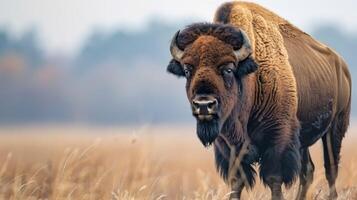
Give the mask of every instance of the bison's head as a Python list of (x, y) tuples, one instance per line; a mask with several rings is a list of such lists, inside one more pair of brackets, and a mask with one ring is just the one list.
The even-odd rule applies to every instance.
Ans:
[(223, 125), (234, 109), (238, 101), (241, 88), (241, 80), (247, 74), (255, 71), (257, 66), (251, 57), (252, 51), (250, 42), (246, 34), (241, 30), (229, 25), (219, 24), (202, 23), (191, 25), (175, 34), (172, 40), (170, 50), (173, 58), (167, 68), (167, 71), (179, 77), (186, 77), (187, 80), (186, 87), (187, 96), (192, 108), (192, 112), (197, 120), (197, 133), (202, 143), (206, 146), (212, 143), (216, 138), (220, 132)]

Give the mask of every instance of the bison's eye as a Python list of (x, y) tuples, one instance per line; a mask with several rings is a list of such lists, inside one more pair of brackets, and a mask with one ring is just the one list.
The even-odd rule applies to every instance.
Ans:
[(189, 64), (185, 64), (183, 65), (184, 71), (186, 78), (189, 78), (190, 77), (192, 72), (193, 66)]
[(225, 64), (220, 67), (222, 75), (225, 76), (231, 76), (233, 73), (234, 68), (234, 64), (232, 63), (227, 63), (229, 64)]
[(225, 74), (230, 74), (234, 71), (233, 70), (228, 68), (229, 69), (224, 69), (223, 72)]

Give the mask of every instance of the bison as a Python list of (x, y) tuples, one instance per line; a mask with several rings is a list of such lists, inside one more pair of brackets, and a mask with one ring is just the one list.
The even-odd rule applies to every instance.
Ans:
[(299, 177), (300, 181), (297, 199), (305, 199), (307, 191), (313, 179), (314, 166), (308, 148), (321, 138), (323, 143), (325, 173), (329, 186), (329, 198), (333, 199), (337, 197), (335, 182), (338, 172), (341, 144), (349, 123), (351, 99), (351, 77), (345, 62), (334, 50), (319, 42), (284, 19), (257, 4), (244, 2), (228, 2), (219, 7), (215, 15), (213, 23), (196, 23), (188, 26), (174, 35), (170, 48), (172, 58), (166, 70), (179, 77), (187, 77), (186, 88), (187, 96), (192, 108), (193, 115), (197, 120), (197, 134), (204, 146), (213, 144), (217, 169), (232, 189), (230, 199), (240, 199), (242, 188), (253, 188), (256, 173), (253, 167), (255, 163), (259, 164), (259, 174), (264, 184), (270, 188), (273, 199), (283, 199), (282, 184), (288, 187)]

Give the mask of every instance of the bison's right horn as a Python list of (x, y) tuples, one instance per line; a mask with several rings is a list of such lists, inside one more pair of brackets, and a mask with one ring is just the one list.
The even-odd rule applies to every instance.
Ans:
[(177, 38), (179, 34), (180, 30), (176, 32), (171, 42), (170, 49), (171, 54), (175, 60), (180, 61), (183, 55), (183, 50), (180, 49), (177, 45)]
[(242, 43), (243, 43), (240, 49), (235, 51), (235, 55), (236, 55), (238, 61), (240, 61), (245, 60), (248, 56), (252, 54), (252, 49), (249, 38), (243, 30), (241, 30), (241, 32), (243, 39)]

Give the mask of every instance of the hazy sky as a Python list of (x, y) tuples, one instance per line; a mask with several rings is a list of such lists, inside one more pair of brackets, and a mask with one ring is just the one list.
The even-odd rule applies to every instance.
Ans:
[[(170, 22), (179, 21), (183, 19), (190, 22), (190, 19), (201, 19), (207, 21), (211, 21), (215, 9), (224, 1), (210, 0), (135, 0), (131, 1), (125, 0), (0, 0), (0, 28), (4, 27), (17, 34), (32, 27), (36, 27), (39, 31), (44, 46), (51, 51), (58, 51), (71, 52), (75, 51), (91, 30), (96, 27), (104, 28), (109, 30), (114, 27), (124, 27), (132, 29), (136, 29), (142, 27), (149, 19), (156, 18)], [(319, 23), (325, 23), (329, 22), (334, 23), (348, 30), (357, 30), (357, 0), (316, 0), (312, 1), (304, 0), (295, 1), (287, 0), (258, 0), (257, 2), (269, 8), (298, 26), (308, 30), (313, 26)]]

